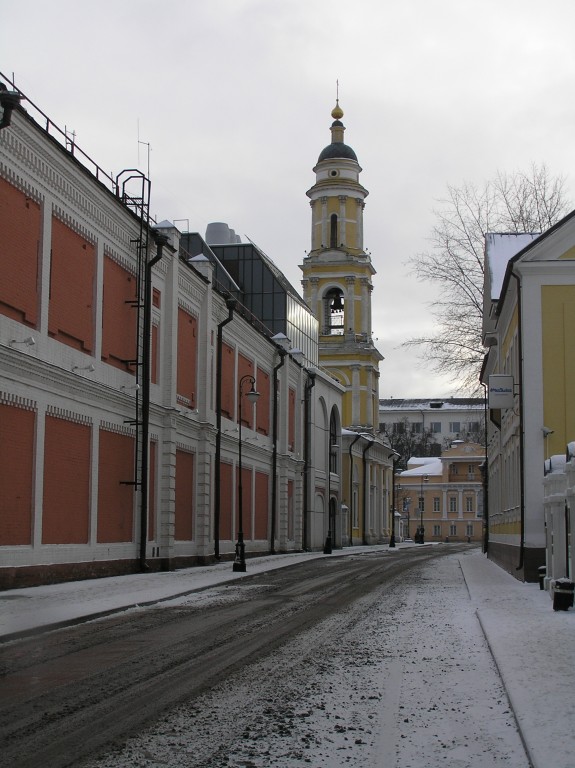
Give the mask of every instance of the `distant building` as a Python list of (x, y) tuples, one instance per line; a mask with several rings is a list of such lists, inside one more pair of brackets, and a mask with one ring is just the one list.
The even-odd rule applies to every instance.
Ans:
[(395, 480), (395, 502), (397, 526), (397, 536), (401, 539), (410, 538), (418, 541), (423, 527), (424, 541), (459, 541), (482, 542), (484, 518), (482, 467), (485, 461), (485, 448), (479, 444), (455, 441), (452, 446), (444, 451), (440, 457), (413, 457), (409, 459), (407, 470), (397, 473)]
[(481, 398), (392, 398), (379, 400), (379, 430), (389, 439), (391, 444), (402, 456), (404, 464), (411, 455), (440, 455), (442, 451), (450, 447), (453, 441), (461, 440), (483, 444), (485, 437), (485, 400)]

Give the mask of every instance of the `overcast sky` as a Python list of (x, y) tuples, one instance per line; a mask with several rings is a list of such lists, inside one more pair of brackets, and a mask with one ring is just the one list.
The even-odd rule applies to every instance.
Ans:
[(431, 290), (411, 276), (405, 260), (426, 249), (434, 220), (433, 212), (449, 185), (486, 181), (500, 171), (528, 170), (532, 163), (545, 163), (552, 175), (566, 175), (569, 197), (575, 200), (573, 179), (575, 110), (575, 2), (568, 0), (310, 0), (100, 0), (96, 3), (65, 0), (3, 2), (0, 28), (0, 72), (15, 76), (17, 86), (58, 125), (76, 133), (76, 143), (104, 169), (116, 173), (127, 167), (149, 168), (152, 185), (151, 213), (158, 219), (180, 220), (177, 227), (205, 234), (207, 223), (225, 220), (242, 238), (249, 237), (269, 255), (300, 291), (300, 265), (310, 246), (311, 213), (305, 193), (314, 183), (313, 167), (321, 150), (330, 142), (331, 110), (335, 104), (337, 79), (347, 142), (356, 152), (362, 169), (361, 182), (370, 191), (365, 210), (365, 244), (375, 262), (373, 327), (378, 347), (386, 359), (381, 364), (380, 397), (448, 396), (456, 393), (458, 384), (436, 376), (418, 362), (417, 353), (399, 348), (403, 340), (429, 331)]

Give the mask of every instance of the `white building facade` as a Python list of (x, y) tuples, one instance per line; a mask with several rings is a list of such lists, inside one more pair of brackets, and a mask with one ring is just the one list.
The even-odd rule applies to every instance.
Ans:
[[(341, 387), (322, 371), (305, 369), (298, 351), (256, 322), (246, 320), (237, 299), (214, 287), (213, 266), (206, 258), (191, 258), (180, 247), (181, 233), (168, 220), (154, 226), (149, 217), (150, 184), (143, 174), (131, 171), (111, 179), (50, 123), (53, 135), (32, 118), (33, 104), (27, 101), (29, 112), (15, 108), (10, 125), (0, 132), (0, 206), (2, 282), (0, 289), (0, 470), (3, 492), (0, 501), (0, 588), (150, 569), (166, 569), (236, 557), (239, 538), (244, 540), (246, 555), (321, 547), (328, 533), (330, 498), (340, 499), (339, 474), (329, 472), (331, 449), (327, 413), (340, 429)], [(252, 385), (260, 395), (254, 407), (245, 396)]]

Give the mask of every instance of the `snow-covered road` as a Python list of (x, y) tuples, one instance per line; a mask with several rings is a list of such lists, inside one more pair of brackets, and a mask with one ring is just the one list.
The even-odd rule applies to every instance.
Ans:
[[(264, 768), (268, 766), (367, 767), (404, 768), (488, 768), (505, 765), (509, 768), (525, 768), (529, 766), (509, 703), (481, 629), (461, 571), (460, 560), (470, 555), (452, 555), (431, 561), (326, 620), (208, 692), (165, 716), (122, 748), (86, 765), (90, 768), (223, 768)], [(217, 588), (178, 601), (215, 601), (222, 598)]]

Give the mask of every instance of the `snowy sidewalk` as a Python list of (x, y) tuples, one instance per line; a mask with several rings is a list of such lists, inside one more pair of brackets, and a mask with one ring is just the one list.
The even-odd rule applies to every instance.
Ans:
[(575, 764), (575, 736), (573, 732), (575, 713), (575, 610), (553, 612), (550, 594), (539, 589), (539, 585), (521, 583), (477, 552), (476, 556), (460, 558), (463, 572), (482, 627), (508, 693), (526, 749), (535, 768), (572, 768)]
[[(458, 556), (471, 600), (509, 696), (522, 737), (534, 768), (573, 768), (575, 748), (573, 726), (575, 719), (575, 610), (553, 612), (550, 595), (536, 585), (519, 582), (485, 557), (478, 549)], [(243, 578), (244, 574), (233, 572), (231, 562), (167, 573), (140, 574), (0, 592), (0, 642), (44, 628), (61, 626), (137, 606), (142, 606)], [(327, 557), (320, 553), (269, 556), (248, 560), (248, 575), (283, 567), (314, 558)], [(393, 550), (383, 547), (356, 547), (335, 552), (331, 557), (377, 550), (401, 557), (401, 546)]]

